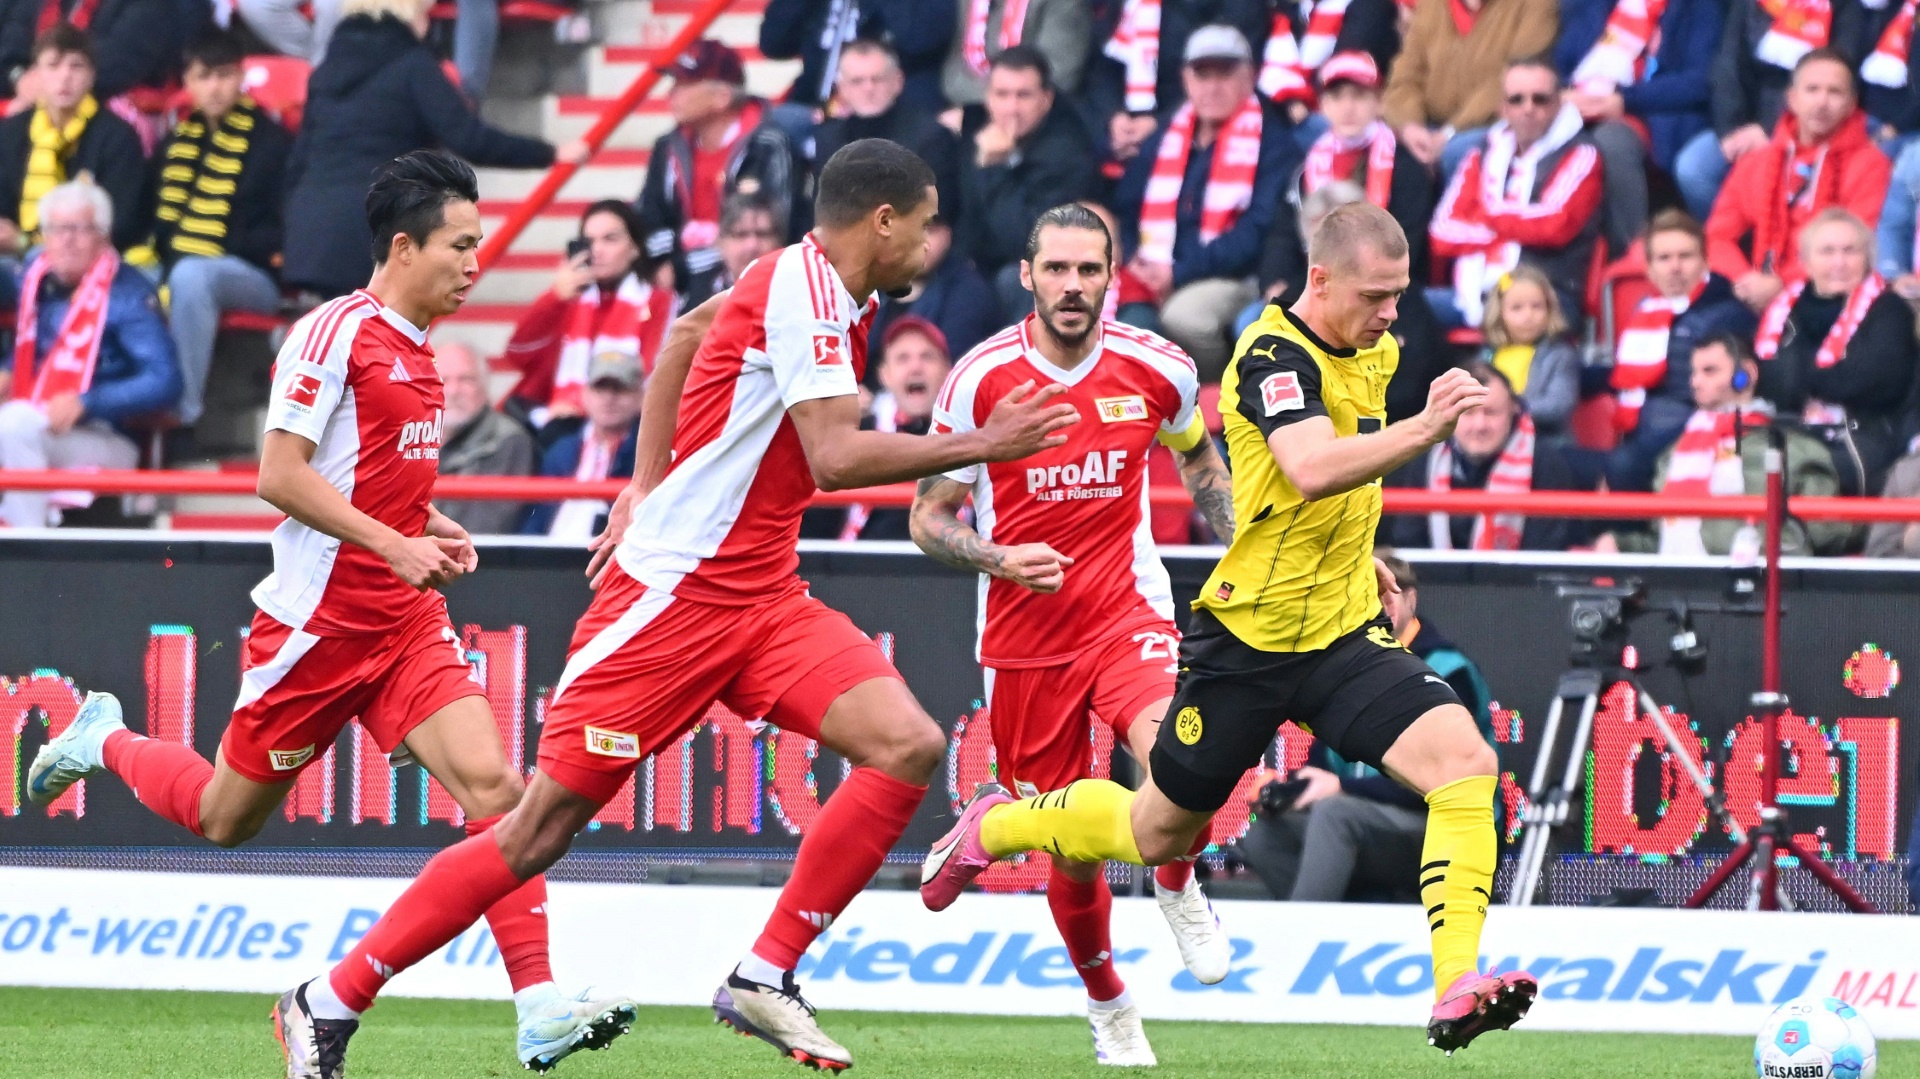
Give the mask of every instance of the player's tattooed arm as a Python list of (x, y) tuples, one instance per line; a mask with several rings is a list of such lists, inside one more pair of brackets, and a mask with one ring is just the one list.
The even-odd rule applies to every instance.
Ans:
[(1209, 526), (1222, 543), (1232, 543), (1235, 526), (1230, 473), (1211, 437), (1206, 437), (1190, 449), (1177, 452), (1180, 475), (1184, 485)]
[(950, 566), (992, 574), (1000, 573), (1004, 551), (984, 539), (978, 532), (960, 519), (959, 513), (970, 493), (970, 486), (943, 476), (932, 476), (919, 481), (910, 515), (910, 534), (915, 543), (928, 555)]
[(1004, 546), (990, 542), (958, 517), (972, 487), (941, 475), (920, 480), (910, 518), (910, 532), (917, 545), (936, 560), (958, 568), (975, 570), (1010, 581), (1039, 594), (1055, 593), (1063, 586), (1065, 571), (1075, 560), (1039, 542)]

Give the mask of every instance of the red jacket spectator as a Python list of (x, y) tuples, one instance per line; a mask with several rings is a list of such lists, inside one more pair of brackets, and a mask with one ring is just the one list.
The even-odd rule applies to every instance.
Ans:
[[(1824, 141), (1802, 147), (1798, 139), (1799, 123), (1792, 112), (1783, 113), (1766, 148), (1746, 153), (1735, 162), (1705, 226), (1710, 266), (1735, 282), (1751, 271), (1770, 272), (1785, 283), (1800, 277), (1797, 235), (1803, 225), (1821, 210), (1837, 205), (1851, 211), (1871, 228), (1877, 224), (1891, 174), (1891, 163), (1871, 141), (1864, 112), (1856, 110)], [(1750, 253), (1741, 246), (1750, 240)]]

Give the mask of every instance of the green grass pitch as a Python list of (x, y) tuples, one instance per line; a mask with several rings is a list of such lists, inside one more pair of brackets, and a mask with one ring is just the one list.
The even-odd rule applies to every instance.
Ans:
[[(1751, 1076), (1750, 1040), (1730, 1037), (1578, 1034), (1523, 1032), (1490, 1035), (1450, 1060), (1424, 1045), (1419, 1030), (1380, 1027), (1266, 1025), (1150, 1021), (1147, 1028), (1162, 1065), (1149, 1074), (1168, 1079), (1244, 1079), (1248, 1077), (1520, 1077), (1540, 1079), (1739, 1079)], [(267, 1020), (268, 997), (237, 994), (0, 988), (0, 1075), (60, 1079), (271, 1079), (283, 1066)], [(1094, 1064), (1084, 1020), (834, 1011), (823, 1016), (828, 1030), (854, 1051), (857, 1075), (940, 1079), (1044, 1079), (1115, 1074)], [(505, 1002), (441, 1001), (396, 998), (381, 1003), (355, 1038), (348, 1060), (351, 1079), (482, 1079), (525, 1075), (512, 1054), (512, 1008)], [(645, 1076), (649, 1079), (796, 1079), (810, 1073), (777, 1057), (769, 1047), (715, 1026), (705, 1008), (644, 1008), (634, 1031), (606, 1050), (569, 1057), (553, 1074), (568, 1079)], [(1920, 1075), (1920, 1043), (1882, 1044), (1880, 1076)]]

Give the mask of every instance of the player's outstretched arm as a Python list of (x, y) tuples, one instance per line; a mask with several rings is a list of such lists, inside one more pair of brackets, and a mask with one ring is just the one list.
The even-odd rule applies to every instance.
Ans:
[(959, 518), (959, 512), (971, 492), (970, 486), (942, 475), (921, 479), (910, 515), (910, 532), (915, 543), (931, 557), (955, 568), (969, 569), (1006, 579), (1038, 593), (1056, 593), (1064, 582), (1064, 571), (1075, 561), (1044, 544), (1000, 545), (990, 542)]
[(604, 531), (588, 543), (591, 553), (587, 574), (594, 589), (599, 587), (605, 567), (631, 520), (633, 508), (662, 481), (671, 462), (671, 449), (677, 428), (677, 413), (693, 358), (721, 306), (730, 294), (730, 290), (719, 293), (674, 321), (645, 386), (640, 426), (636, 439), (635, 469), (630, 482), (611, 507)]
[(381, 556), (401, 579), (416, 589), (434, 587), (460, 577), (466, 568), (457, 557), (463, 541), (426, 536), (407, 537), (356, 508), (309, 464), (318, 446), (299, 434), (277, 429), (266, 432), (256, 490), (261, 498), (297, 521), (334, 538), (359, 546)]
[(1391, 425), (1378, 433), (1354, 437), (1338, 437), (1330, 419), (1319, 415), (1276, 429), (1266, 439), (1280, 469), (1308, 501), (1334, 496), (1369, 484), (1425, 452), (1428, 448), (1450, 437), (1460, 416), (1483, 403), (1488, 391), (1464, 371), (1456, 368), (1445, 372), (1431, 385), (1427, 407), (1419, 414)]
[(981, 462), (1016, 460), (1067, 441), (1058, 431), (1078, 420), (1073, 405), (1047, 403), (1066, 389), (1054, 383), (1036, 392), (1030, 380), (998, 402), (985, 423), (976, 430), (943, 434), (917, 435), (861, 430), (859, 398), (851, 394), (799, 401), (788, 409), (801, 441), (816, 485), (823, 490), (855, 489), (913, 480)]
[(1235, 525), (1230, 473), (1211, 437), (1203, 432), (1203, 437), (1189, 449), (1175, 451), (1180, 474), (1184, 486), (1214, 533), (1222, 543), (1232, 543)]

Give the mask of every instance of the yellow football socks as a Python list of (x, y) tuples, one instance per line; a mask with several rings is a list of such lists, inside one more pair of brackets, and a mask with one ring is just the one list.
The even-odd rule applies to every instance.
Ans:
[(1426, 795), (1429, 811), (1420, 872), (1421, 900), (1428, 910), (1436, 1000), (1461, 974), (1477, 969), (1479, 945), (1496, 864), (1496, 837), (1492, 810), (1498, 780), (1492, 776), (1472, 776), (1441, 786)]
[(982, 819), (980, 838), (987, 852), (998, 858), (1024, 851), (1043, 850), (1074, 861), (1122, 861), (1137, 865), (1144, 864), (1133, 835), (1130, 814), (1135, 792), (1109, 780), (1088, 779), (1028, 799), (994, 806)]

